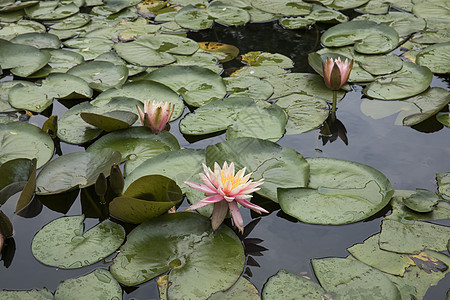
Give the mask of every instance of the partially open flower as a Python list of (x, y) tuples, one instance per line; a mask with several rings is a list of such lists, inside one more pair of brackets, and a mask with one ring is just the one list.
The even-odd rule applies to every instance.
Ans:
[(251, 173), (244, 176), (245, 168), (240, 170), (235, 175), (234, 162), (229, 165), (225, 162), (222, 169), (216, 162), (214, 166), (214, 172), (203, 163), (204, 174), (200, 173), (199, 175), (204, 184), (200, 184), (192, 182), (184, 182), (189, 186), (197, 190), (204, 192), (207, 197), (190, 206), (185, 210), (194, 210), (213, 203), (214, 207), (211, 219), (213, 230), (218, 228), (225, 218), (229, 208), (234, 223), (242, 232), (244, 228), (242, 216), (238, 207), (238, 203), (259, 213), (263, 212), (268, 213), (266, 210), (246, 200), (252, 197), (251, 193), (261, 188), (256, 188), (263, 183), (263, 178), (255, 182), (249, 180)]
[(138, 107), (137, 107), (140, 117), (143, 126), (150, 128), (152, 132), (156, 134), (160, 132), (165, 128), (171, 117), (174, 110), (174, 105), (172, 105), (168, 102), (145, 101), (144, 106), (144, 112)]
[(322, 64), (323, 68), (323, 72), (326, 86), (332, 90), (338, 90), (344, 86), (348, 79), (353, 66), (353, 60), (348, 61), (348, 58), (343, 63), (340, 58), (334, 59), (327, 57), (326, 63)]

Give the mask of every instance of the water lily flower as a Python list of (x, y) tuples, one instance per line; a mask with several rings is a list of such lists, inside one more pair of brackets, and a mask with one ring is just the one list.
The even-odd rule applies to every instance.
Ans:
[(322, 63), (324, 77), (326, 86), (332, 90), (337, 91), (345, 85), (348, 79), (353, 66), (353, 60), (348, 61), (346, 58), (343, 63), (340, 58), (334, 59), (327, 57), (326, 63)]
[(174, 105), (172, 105), (168, 102), (144, 101), (144, 112), (137, 106), (141, 121), (143, 126), (150, 128), (152, 132), (156, 134), (164, 130), (171, 117), (174, 110)]
[(268, 213), (266, 210), (246, 200), (252, 197), (251, 193), (260, 189), (257, 187), (263, 184), (263, 178), (255, 182), (250, 180), (251, 173), (244, 176), (246, 168), (242, 169), (235, 174), (234, 162), (229, 165), (225, 161), (222, 168), (216, 163), (214, 165), (214, 172), (203, 163), (204, 174), (200, 173), (199, 175), (204, 184), (200, 184), (193, 182), (184, 182), (189, 186), (197, 190), (204, 192), (207, 197), (192, 205), (186, 209), (188, 211), (200, 208), (210, 204), (214, 204), (213, 212), (211, 217), (211, 221), (213, 230), (217, 229), (226, 217), (228, 210), (230, 210), (233, 221), (242, 233), (244, 228), (242, 216), (238, 207), (238, 203), (259, 213), (263, 212)]

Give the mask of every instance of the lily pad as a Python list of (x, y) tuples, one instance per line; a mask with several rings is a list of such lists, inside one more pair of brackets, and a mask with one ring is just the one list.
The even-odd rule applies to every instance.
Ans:
[(49, 73), (65, 73), (71, 68), (76, 65), (80, 64), (84, 61), (84, 57), (77, 53), (71, 51), (69, 50), (60, 49), (56, 50), (52, 50), (49, 52), (51, 56), (47, 66), (40, 70), (32, 74), (34, 77), (37, 73), (41, 73), (42, 70), (49, 67)]
[(419, 253), (425, 249), (440, 251), (446, 250), (448, 241), (445, 237), (450, 236), (450, 227), (438, 225), (420, 221), (399, 221), (390, 219), (383, 220), (379, 243), (381, 249), (401, 253)]
[(278, 299), (280, 300), (287, 299), (321, 299), (326, 292), (320, 285), (302, 276), (297, 275), (284, 270), (279, 270), (276, 274), (269, 278), (265, 284), (262, 293), (262, 300)]
[(308, 188), (278, 189), (278, 197), (280, 205), (283, 211), (303, 222), (315, 224), (345, 224), (359, 221), (371, 216), (386, 206), (389, 202), (393, 193), (392, 186), (387, 178), (379, 171), (369, 166), (354, 162), (344, 160), (327, 158), (310, 158), (306, 160), (310, 166), (310, 175)]
[(295, 16), (302, 15), (306, 15), (310, 13), (311, 9), (311, 4), (298, 0), (252, 0), (251, 5), (258, 9), (270, 13), (278, 15), (291, 15)]
[(184, 55), (174, 55), (177, 61), (170, 66), (196, 66), (208, 69), (212, 71), (217, 74), (221, 74), (223, 71), (223, 66), (219, 65), (219, 61), (216, 57), (209, 53), (202, 53), (197, 52), (192, 55), (188, 56)]
[(179, 186), (171, 179), (167, 177), (159, 175), (149, 175), (140, 178), (129, 185), (125, 192), (120, 196), (113, 199), (109, 204), (109, 212), (114, 217), (129, 223), (141, 223), (165, 213), (172, 207), (182, 201), (182, 192)]
[(0, 290), (0, 298), (4, 300), (47, 300), (54, 299), (52, 293), (44, 287), (42, 290), (26, 290), (28, 291), (22, 290), (20, 291), (16, 290)]
[(26, 185), (35, 168), (35, 162), (29, 159), (23, 158), (16, 158), (5, 162), (0, 165), (0, 205), (3, 205), (10, 197), (18, 192), (22, 191)]
[(16, 85), (10, 90), (9, 99), (10, 104), (14, 107), (29, 110), (35, 112), (41, 112), (51, 105), (55, 98), (63, 99), (78, 98), (88, 98), (92, 96), (93, 92), (86, 82), (82, 79), (76, 76), (68, 74), (58, 74), (50, 74), (47, 79), (44, 80), (40, 86), (35, 85), (31, 86), (27, 85)]
[(212, 1), (208, 6), (206, 10), (209, 15), (213, 18), (215, 22), (226, 25), (244, 25), (250, 21), (250, 16), (248, 12), (244, 9), (239, 8), (235, 6), (222, 3), (222, 1)]
[(288, 120), (286, 126), (286, 133), (287, 135), (303, 133), (314, 129), (321, 125), (327, 118), (329, 114), (329, 106), (327, 102), (321, 98), (299, 94), (291, 94), (291, 95), (280, 97), (275, 103), (285, 110), (288, 116)]
[(292, 68), (294, 64), (291, 59), (281, 54), (277, 53), (272, 53), (257, 51), (253, 51), (247, 53), (243, 55), (241, 60), (245, 63), (251, 66), (277, 66), (283, 68)]
[(67, 30), (81, 27), (85, 25), (90, 22), (91, 19), (89, 15), (87, 14), (82, 13), (78, 13), (78, 14), (72, 16), (61, 20), (49, 26), (51, 29), (58, 30)]
[(236, 169), (247, 168), (247, 172), (253, 172), (252, 179), (255, 180), (264, 179), (264, 183), (256, 193), (268, 198), (278, 203), (277, 192), (277, 188), (284, 188), (303, 187), (307, 186), (309, 174), (309, 167), (306, 161), (301, 154), (290, 148), (283, 148), (277, 144), (269, 141), (252, 138), (238, 138), (208, 146), (206, 152), (206, 159), (207, 165), (212, 167), (216, 161), (220, 166), (226, 161), (230, 163), (234, 162)]
[(59, 283), (59, 284), (55, 292), (55, 299), (60, 299), (75, 300), (81, 297), (88, 299), (99, 299), (103, 298), (108, 299), (122, 299), (122, 288), (109, 271), (99, 268), (86, 275), (71, 279), (67, 279)]
[(279, 19), (279, 24), (288, 29), (298, 29), (307, 28), (314, 24), (315, 22), (316, 21), (307, 17), (284, 17)]
[(6, 41), (0, 40), (0, 64), (3, 69), (11, 69), (11, 73), (18, 76), (25, 77), (30, 75), (45, 66), (49, 62), (50, 58), (50, 53), (41, 51), (35, 47), (31, 46), (10, 43)]
[(415, 3), (412, 10), (415, 15), (419, 17), (426, 18), (443, 18), (450, 19), (449, 8), (450, 1), (446, 0), (432, 0), (424, 2), (419, 2)]
[(436, 119), (442, 124), (448, 127), (450, 127), (450, 113), (448, 112), (441, 112), (436, 115)]
[(228, 94), (234, 96), (244, 96), (252, 98), (256, 100), (265, 100), (269, 98), (273, 93), (273, 89), (272, 85), (268, 82), (257, 77), (251, 76), (240, 76), (236, 77), (225, 77), (224, 80)]
[(122, 160), (127, 162), (124, 169), (124, 174), (126, 177), (138, 166), (148, 159), (156, 156), (164, 152), (176, 150), (180, 149), (177, 139), (167, 131), (163, 131), (157, 134), (152, 133), (152, 131), (145, 127), (135, 127), (120, 131), (113, 132), (102, 137), (92, 144), (86, 151), (97, 150), (107, 148), (111, 148), (120, 152), (122, 156)]
[(336, 25), (324, 32), (321, 38), (322, 44), (327, 47), (339, 47), (354, 44), (355, 51), (366, 54), (379, 54), (388, 52), (396, 48), (399, 42), (398, 33), (392, 28), (386, 25), (377, 23), (370, 21), (351, 21)]
[(260, 78), (267, 78), (278, 75), (287, 73), (290, 72), (286, 69), (282, 68), (278, 66), (272, 66), (268, 65), (270, 66), (245, 66), (237, 70), (230, 75), (231, 76), (254, 76)]
[(431, 212), (440, 199), (440, 197), (435, 193), (425, 189), (416, 189), (416, 193), (413, 194), (409, 197), (403, 200), (404, 204), (409, 208), (417, 212), (425, 213), (427, 212)]
[(450, 200), (450, 173), (437, 173), (436, 176), (436, 180), (438, 184), (438, 188), (439, 192), (446, 200)]
[(390, 100), (401, 99), (414, 96), (426, 90), (429, 86), (433, 77), (432, 73), (428, 68), (419, 66), (410, 62), (404, 61), (402, 69), (395, 73), (377, 78), (376, 80), (364, 88), (362, 92), (367, 96), (384, 100)]
[(227, 129), (226, 138), (229, 139), (240, 137), (253, 137), (276, 141), (281, 138), (284, 133), (287, 119), (285, 112), (278, 105), (260, 101), (256, 101), (250, 98), (242, 97), (231, 97), (209, 103), (201, 107), (194, 112), (185, 116), (180, 123), (180, 131), (185, 134), (196, 135), (202, 135)]
[(110, 268), (112, 274), (119, 282), (125, 285), (136, 285), (149, 280), (169, 270), (169, 280), (172, 284), (168, 287), (168, 297), (173, 299), (190, 298), (206, 298), (215, 292), (227, 289), (239, 278), (244, 266), (245, 257), (241, 241), (229, 227), (223, 225), (213, 233), (209, 219), (195, 213), (179, 212), (180, 213), (169, 214), (153, 219), (141, 224), (128, 234), (126, 243), (121, 247), (119, 255), (114, 259), (114, 263)]
[(417, 54), (416, 59), (416, 63), (422, 66), (428, 67), (433, 73), (443, 74), (450, 73), (450, 42), (445, 43), (435, 44), (424, 49)]
[(193, 30), (201, 30), (210, 28), (213, 24), (213, 20), (205, 9), (198, 7), (189, 4), (180, 9), (175, 16), (176, 23), (182, 27)]
[(179, 66), (169, 66), (160, 68), (150, 73), (146, 78), (147, 79), (160, 83), (167, 86), (181, 95), (186, 102), (190, 105), (198, 107), (206, 104), (215, 100), (222, 99), (226, 93), (226, 87), (221, 77), (217, 74), (207, 69), (194, 66), (189, 67)]
[(397, 288), (392, 282), (384, 273), (361, 262), (342, 258), (323, 258), (321, 259), (314, 259), (311, 261), (315, 274), (323, 288), (328, 292), (334, 293), (345, 299), (367, 299), (367, 294), (373, 299), (390, 299), (401, 300), (400, 293)]
[(78, 268), (92, 264), (108, 256), (118, 249), (125, 239), (125, 230), (120, 225), (108, 220), (103, 221), (83, 234), (84, 225), (83, 227), (84, 215), (79, 216), (63, 217), (51, 222), (44, 226), (34, 237), (32, 243), (32, 252), (35, 258), (44, 264), (67, 269)]
[(121, 156), (118, 151), (111, 149), (101, 149), (96, 151), (82, 152), (74, 152), (60, 156), (53, 160), (43, 168), (37, 177), (36, 188), (37, 195), (49, 195), (56, 194), (76, 188), (83, 188), (94, 185), (100, 173), (104, 173), (105, 177), (109, 175), (110, 169), (113, 164), (119, 164), (121, 160)]
[(54, 144), (52, 139), (39, 128), (31, 124), (19, 122), (13, 122), (6, 124), (0, 124), (0, 146), (1, 150), (0, 155), (0, 163), (2, 164), (10, 160), (18, 158), (27, 158), (31, 159), (36, 158), (37, 162), (36, 167), (39, 168), (41, 167), (52, 158), (54, 150)]
[(337, 10), (346, 9), (356, 8), (368, 2), (368, 0), (334, 0), (331, 5), (326, 5), (329, 7)]
[(48, 33), (25, 33), (17, 36), (10, 40), (12, 43), (32, 46), (41, 49), (59, 49), (61, 45), (59, 38), (55, 35)]
[(67, 40), (62, 43), (71, 49), (70, 50), (82, 55), (85, 60), (91, 60), (97, 57), (102, 54), (111, 50), (114, 44), (111, 40), (103, 38), (85, 37), (80, 37)]
[(210, 53), (219, 59), (220, 62), (222, 63), (230, 61), (236, 57), (237, 57), (239, 53), (239, 49), (235, 46), (218, 42), (198, 42), (200, 48), (196, 51), (199, 52), (205, 52)]
[(39, 1), (38, 5), (30, 6), (25, 8), (25, 12), (28, 17), (32, 19), (41, 20), (53, 20), (65, 18), (71, 16), (79, 12), (79, 7), (72, 2), (65, 4), (59, 1)]
[[(427, 24), (426, 29), (422, 32), (420, 32), (413, 34), (410, 40), (415, 43), (428, 44), (441, 43), (450, 42), (450, 18), (446, 19), (444, 18), (438, 17), (436, 18), (427, 18), (426, 22)], [(442, 10), (437, 11), (440, 17), (442, 14)]]
[(45, 26), (37, 22), (30, 20), (20, 20), (16, 23), (13, 23), (2, 25), (2, 29), (0, 29), (0, 38), (2, 39), (9, 40), (20, 34), (31, 32), (38, 32), (43, 33), (47, 32)]
[(234, 300), (240, 298), (244, 298), (250, 300), (260, 300), (258, 293), (258, 291), (254, 285), (249, 281), (243, 277), (240, 277), (236, 283), (232, 287), (225, 291), (216, 292), (207, 299), (210, 300)]
[(116, 111), (107, 112), (104, 114), (89, 113), (83, 112), (79, 116), (87, 123), (105, 131), (112, 131), (116, 130), (125, 129), (136, 122), (138, 118), (137, 114), (127, 111), (123, 111), (120, 110)]

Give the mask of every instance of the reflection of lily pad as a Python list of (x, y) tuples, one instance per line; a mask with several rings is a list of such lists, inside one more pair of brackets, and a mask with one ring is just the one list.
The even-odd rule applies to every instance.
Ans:
[(114, 263), (109, 270), (120, 283), (127, 285), (135, 285), (149, 280), (169, 270), (169, 280), (172, 284), (168, 288), (168, 298), (176, 299), (193, 298), (191, 299), (206, 298), (215, 292), (227, 289), (239, 278), (243, 268), (245, 259), (243, 248), (239, 239), (229, 227), (223, 225), (213, 233), (209, 219), (195, 213), (180, 212), (172, 214), (168, 214), (148, 221), (135, 228), (127, 237), (127, 242), (121, 247), (119, 255), (114, 259)]
[(122, 226), (108, 220), (103, 221), (83, 234), (84, 225), (83, 227), (84, 216), (72, 216), (59, 218), (47, 224), (34, 236), (32, 244), (32, 251), (35, 258), (44, 264), (61, 268), (72, 269), (90, 265), (106, 257), (115, 251), (123, 242), (125, 238), (125, 231)]
[(216, 161), (221, 166), (225, 161), (230, 162), (234, 162), (236, 170), (246, 167), (248, 172), (253, 172), (252, 179), (257, 180), (264, 178), (265, 182), (257, 193), (278, 203), (277, 192), (277, 188), (283, 188), (304, 187), (308, 184), (309, 167), (302, 155), (290, 148), (283, 148), (275, 143), (263, 140), (252, 138), (238, 138), (212, 145), (207, 147), (206, 158), (207, 164), (212, 167)]
[(278, 198), (283, 211), (303, 222), (315, 224), (345, 224), (360, 221), (376, 213), (387, 205), (393, 193), (392, 186), (387, 178), (380, 172), (366, 165), (349, 161), (327, 158), (311, 158), (306, 160), (310, 166), (310, 179), (308, 188), (296, 189), (278, 189)]
[(255, 137), (275, 141), (281, 138), (284, 133), (287, 119), (285, 112), (277, 105), (261, 101), (256, 101), (250, 98), (242, 97), (231, 97), (209, 103), (199, 108), (193, 113), (187, 115), (180, 121), (180, 131), (185, 134), (196, 135), (201, 135), (227, 130), (226, 137), (230, 139), (238, 137)]

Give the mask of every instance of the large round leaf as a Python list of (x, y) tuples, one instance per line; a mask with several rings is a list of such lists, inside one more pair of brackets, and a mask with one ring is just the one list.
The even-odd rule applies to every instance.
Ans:
[(306, 160), (310, 166), (310, 179), (308, 188), (278, 189), (278, 196), (279, 202), (283, 211), (303, 222), (317, 224), (345, 224), (360, 221), (374, 214), (386, 206), (389, 202), (393, 193), (392, 186), (387, 178), (380, 172), (366, 165), (350, 161), (327, 158), (310, 158)]
[(377, 23), (370, 21), (351, 21), (349, 22), (341, 23), (327, 30), (321, 37), (321, 42), (327, 47), (339, 47), (354, 44), (355, 51), (366, 54), (379, 54), (388, 52), (396, 48), (399, 42), (398, 33), (392, 28), (386, 25)]
[(170, 65), (175, 66), (197, 66), (208, 69), (219, 75), (223, 72), (223, 67), (219, 63), (219, 59), (213, 55), (209, 53), (196, 52), (192, 55), (188, 56), (184, 55), (174, 55), (178, 61)]
[(65, 18), (78, 13), (79, 9), (72, 1), (66, 4), (60, 3), (60, 1), (39, 1), (39, 4), (25, 8), (26, 15), (31, 19), (44, 20), (53, 20)]
[(366, 300), (369, 294), (371, 299), (376, 299), (383, 300), (387, 299), (398, 300), (402, 299), (398, 290), (394, 283), (380, 271), (358, 261), (342, 258), (323, 258), (321, 259), (313, 259), (312, 264), (315, 274), (323, 288), (328, 292), (335, 293), (344, 299)]
[(181, 95), (186, 102), (190, 105), (198, 107), (206, 104), (215, 100), (222, 99), (226, 94), (226, 87), (222, 79), (219, 75), (208, 69), (194, 66), (169, 66), (160, 68), (150, 73), (146, 78), (147, 79), (160, 83), (167, 86)]
[(139, 81), (125, 84), (119, 89), (110, 89), (102, 93), (95, 99), (91, 103), (94, 105), (104, 105), (113, 97), (127, 97), (134, 98), (141, 101), (143, 103), (146, 101), (154, 101), (159, 102), (164, 101), (175, 105), (174, 111), (170, 120), (172, 121), (180, 117), (184, 110), (185, 105), (178, 95), (169, 88), (162, 84), (153, 81), (145, 80), (141, 80)]
[(128, 68), (124, 66), (120, 66), (109, 62), (101, 61), (94, 61), (90, 62), (86, 62), (73, 67), (67, 73), (81, 78), (88, 82), (89, 86), (93, 89), (101, 92), (113, 87), (119, 88), (125, 83), (128, 77)]
[(58, 22), (53, 24), (49, 26), (51, 29), (60, 30), (65, 30), (77, 28), (81, 27), (85, 25), (90, 22), (91, 18), (88, 14), (79, 13), (77, 14), (72, 16), (58, 21)]
[(284, 133), (287, 119), (285, 112), (278, 105), (243, 97), (231, 97), (209, 103), (199, 108), (193, 113), (187, 115), (180, 121), (180, 131), (185, 134), (196, 135), (201, 135), (215, 132), (223, 130), (227, 130), (226, 135), (227, 139), (242, 137), (253, 137), (275, 141), (281, 138)]
[(168, 287), (168, 299), (205, 299), (213, 293), (229, 288), (239, 278), (244, 266), (245, 256), (241, 242), (234, 232), (227, 226), (222, 226), (213, 233), (209, 219), (195, 213), (179, 212), (180, 213), (169, 214), (150, 220), (136, 227), (127, 237), (127, 242), (121, 247), (119, 255), (114, 259), (114, 263), (110, 269), (114, 277), (121, 283), (127, 285), (136, 285), (149, 280), (169, 270), (169, 280), (172, 284)]
[(39, 49), (60, 49), (61, 43), (58, 37), (52, 34), (46, 33), (25, 33), (19, 35), (9, 41), (18, 44), (27, 45), (35, 47)]
[(250, 17), (249, 13), (245, 10), (231, 5), (225, 4), (220, 1), (214, 1), (208, 5), (207, 10), (208, 14), (213, 17), (215, 21), (221, 24), (230, 25), (241, 25), (245, 24), (250, 21)]
[(48, 61), (48, 66), (51, 68), (50, 73), (64, 73), (72, 67), (79, 64), (83, 62), (84, 60), (83, 56), (79, 54), (69, 50), (61, 49), (56, 50), (51, 50), (50, 53), (51, 57), (49, 63)]
[(432, 80), (433, 76), (432, 72), (428, 68), (419, 66), (413, 63), (405, 61), (401, 70), (395, 73), (377, 78), (374, 82), (371, 83), (363, 89), (363, 93), (367, 96), (384, 100), (392, 100), (405, 98), (414, 96), (426, 90), (429, 86)]
[(141, 223), (155, 217), (167, 212), (170, 208), (178, 204), (182, 199), (182, 192), (180, 188), (173, 180), (167, 177), (159, 175), (149, 175), (140, 178), (132, 183), (122, 195), (113, 199), (109, 204), (109, 212), (114, 217), (129, 223)]
[(273, 89), (272, 85), (268, 82), (257, 77), (251, 76), (240, 76), (236, 77), (227, 77), (223, 79), (226, 85), (227, 93), (233, 96), (241, 96), (248, 97), (252, 98), (256, 100), (265, 100), (269, 98), (273, 93)]
[(33, 32), (40, 32), (45, 34), (46, 30), (45, 26), (37, 22), (29, 20), (20, 20), (16, 23), (12, 23), (8, 24), (3, 23), (2, 28), (1, 30), (0, 28), (0, 38), (2, 39), (9, 40), (20, 34), (24, 33)]
[(0, 124), (0, 165), (7, 161), (18, 158), (27, 158), (31, 159), (36, 158), (37, 162), (36, 167), (39, 168), (52, 158), (54, 150), (54, 144), (50, 136), (46, 134), (39, 128), (31, 124), (18, 122), (14, 122), (6, 124)]
[(114, 278), (109, 271), (99, 268), (86, 275), (71, 279), (67, 279), (59, 283), (59, 284), (55, 292), (55, 299), (76, 300), (81, 298), (88, 299), (122, 299), (122, 289), (119, 283)]
[(53, 299), (53, 295), (48, 289), (44, 287), (42, 290), (26, 290), (28, 291), (22, 290), (1, 290), (0, 293), (0, 298), (3, 300), (49, 300)]
[(283, 68), (293, 68), (294, 62), (290, 58), (284, 55), (277, 53), (271, 53), (259, 51), (252, 51), (243, 55), (241, 60), (247, 64), (251, 66), (277, 66)]
[(136, 122), (138, 118), (137, 114), (128, 111), (119, 110), (115, 111), (107, 112), (104, 114), (89, 113), (85, 112), (80, 114), (81, 118), (87, 123), (105, 131), (112, 131), (116, 130), (125, 129)]
[(277, 144), (269, 141), (252, 138), (239, 138), (211, 145), (207, 147), (206, 156), (207, 165), (212, 167), (216, 161), (221, 166), (225, 161), (229, 163), (234, 162), (236, 170), (246, 167), (247, 172), (253, 172), (252, 179), (257, 180), (264, 178), (264, 183), (257, 193), (278, 203), (277, 192), (277, 188), (283, 188), (304, 187), (308, 184), (309, 170), (309, 165), (301, 154), (290, 148), (283, 148)]
[(180, 10), (175, 16), (175, 20), (177, 24), (185, 28), (196, 30), (200, 30), (207, 29), (211, 27), (213, 23), (213, 19), (209, 15), (206, 10), (192, 5), (187, 5)]
[(422, 2), (418, 1), (414, 1), (415, 5), (414, 5), (412, 10), (415, 15), (424, 18), (435, 18), (450, 19), (450, 11), (449, 9), (450, 1), (446, 0), (432, 0), (430, 1)]
[(422, 66), (428, 67), (433, 73), (439, 73), (443, 74), (446, 73), (450, 73), (450, 42), (442, 43), (429, 46), (424, 49), (417, 54), (416, 59), (416, 63)]
[(70, 50), (82, 55), (86, 60), (91, 60), (104, 53), (110, 51), (114, 44), (111, 40), (103, 38), (89, 37), (80, 37), (67, 40), (62, 43), (67, 47), (74, 48)]
[(207, 299), (210, 300), (235, 300), (240, 298), (244, 298), (248, 300), (260, 300), (257, 289), (250, 281), (243, 277), (240, 277), (236, 283), (230, 288), (228, 290), (216, 292)]
[(135, 127), (124, 130), (110, 133), (102, 137), (92, 144), (87, 150), (88, 151), (109, 148), (115, 149), (121, 153), (123, 161), (126, 161), (124, 172), (126, 176), (132, 172), (135, 168), (148, 159), (164, 152), (181, 149), (177, 140), (177, 139), (167, 131), (163, 131), (157, 134), (152, 133), (151, 129), (144, 127)]
[(296, 0), (252, 0), (251, 5), (260, 10), (278, 15), (306, 15), (310, 13), (311, 8), (311, 4), (302, 1)]
[(76, 152), (67, 154), (60, 156), (53, 160), (42, 169), (36, 180), (36, 194), (45, 195), (55, 194), (70, 190), (78, 187), (82, 188), (94, 185), (98, 177), (102, 172), (105, 176), (109, 176), (111, 166), (114, 164), (119, 164), (121, 160), (121, 156), (119, 152), (112, 149), (99, 149), (101, 150), (86, 152)]
[(147, 43), (135, 41), (127, 43), (117, 43), (114, 48), (120, 57), (129, 62), (135, 64), (143, 66), (160, 66), (172, 63), (176, 60), (174, 56), (168, 53), (155, 50)]
[(125, 238), (125, 230), (120, 225), (108, 220), (103, 221), (83, 234), (84, 224), (83, 226), (84, 216), (79, 216), (63, 217), (53, 221), (46, 225), (34, 236), (32, 244), (32, 252), (35, 258), (44, 264), (61, 268), (72, 269), (90, 265), (112, 254), (123, 242)]
[(15, 44), (0, 40), (0, 64), (3, 69), (11, 69), (11, 72), (15, 75), (23, 77), (26, 77), (35, 72), (43, 67), (49, 62), (50, 58), (50, 53), (42, 51), (32, 46), (26, 45)]

